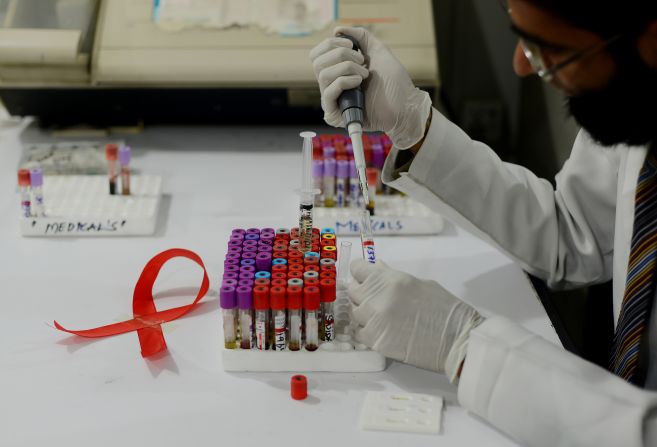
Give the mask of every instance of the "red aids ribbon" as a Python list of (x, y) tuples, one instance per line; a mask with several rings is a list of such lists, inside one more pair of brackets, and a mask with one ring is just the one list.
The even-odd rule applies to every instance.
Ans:
[[(88, 330), (70, 330), (63, 327), (55, 320), (54, 326), (59, 330), (83, 337), (94, 338), (110, 336), (133, 331), (137, 331), (141, 348), (142, 357), (148, 357), (166, 349), (166, 344), (160, 324), (178, 319), (190, 311), (205, 295), (209, 288), (209, 280), (207, 272), (201, 258), (193, 252), (185, 249), (174, 248), (160, 253), (151, 259), (145, 267), (138, 280), (133, 293), (133, 319)], [(183, 257), (191, 260), (198, 264), (203, 270), (204, 276), (196, 298), (191, 304), (162, 311), (157, 311), (153, 298), (153, 286), (161, 269), (167, 261), (177, 257)]]

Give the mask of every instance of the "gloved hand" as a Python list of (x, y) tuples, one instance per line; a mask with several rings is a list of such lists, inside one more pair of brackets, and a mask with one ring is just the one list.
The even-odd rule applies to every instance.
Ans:
[(335, 34), (341, 33), (354, 37), (359, 43), (364, 56), (352, 49), (352, 43), (348, 39), (335, 37), (326, 39), (314, 48), (310, 53), (315, 75), (319, 83), (322, 107), (325, 113), (324, 118), (328, 124), (337, 127), (344, 125), (337, 101), (342, 91), (357, 87), (362, 81), (365, 100), (365, 121), (362, 129), (370, 131), (383, 131), (391, 138), (396, 148), (403, 149), (411, 147), (423, 138), (432, 103), (428, 94), (415, 87), (406, 70), (385, 45), (364, 28), (339, 27), (334, 30)]
[(354, 306), (353, 318), (359, 326), (355, 332), (355, 339), (387, 357), (423, 368), (445, 373), (452, 382), (456, 381), (459, 368), (465, 357), (470, 331), (484, 320), (475, 309), (454, 296), (435, 281), (419, 279), (409, 274), (392, 269), (382, 262), (371, 264), (363, 260), (356, 260), (351, 265), (353, 280), (348, 289), (348, 294)]

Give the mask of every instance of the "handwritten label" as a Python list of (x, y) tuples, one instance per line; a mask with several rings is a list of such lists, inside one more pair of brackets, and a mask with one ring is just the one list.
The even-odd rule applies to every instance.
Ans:
[(44, 235), (78, 234), (83, 233), (108, 233), (117, 232), (127, 224), (127, 220), (106, 220), (102, 221), (71, 221), (51, 222), (45, 223), (43, 231)]
[[(372, 218), (372, 227), (373, 233), (390, 233), (403, 232), (404, 228), (403, 222), (398, 219), (382, 219)], [(360, 225), (358, 221), (349, 219), (350, 220), (336, 221), (335, 225), (337, 234), (352, 233), (360, 233)]]

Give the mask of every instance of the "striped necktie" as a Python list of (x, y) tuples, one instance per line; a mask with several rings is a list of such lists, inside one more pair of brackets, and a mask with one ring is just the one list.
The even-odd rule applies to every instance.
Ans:
[(631, 383), (642, 386), (645, 380), (644, 373), (639, 367), (640, 348), (643, 337), (647, 336), (647, 328), (655, 292), (657, 256), (657, 158), (651, 149), (638, 178), (635, 200), (635, 214), (626, 286), (612, 347), (610, 370)]

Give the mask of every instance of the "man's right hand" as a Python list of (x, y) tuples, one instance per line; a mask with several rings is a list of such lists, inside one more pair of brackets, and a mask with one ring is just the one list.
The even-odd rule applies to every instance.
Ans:
[(337, 101), (342, 91), (354, 88), (363, 83), (363, 91), (365, 99), (365, 115), (364, 130), (373, 131), (384, 131), (391, 139), (396, 148), (407, 149), (419, 142), (425, 136), (425, 126), (431, 110), (431, 99), (427, 93), (416, 88), (406, 70), (386, 46), (372, 34), (363, 28), (339, 27), (333, 32), (349, 35), (358, 41), (364, 56), (352, 49), (352, 43), (348, 39), (337, 37), (328, 38), (315, 47), (310, 54), (315, 74), (318, 80), (322, 98), (322, 107), (325, 113), (324, 120), (336, 128), (344, 125)]

